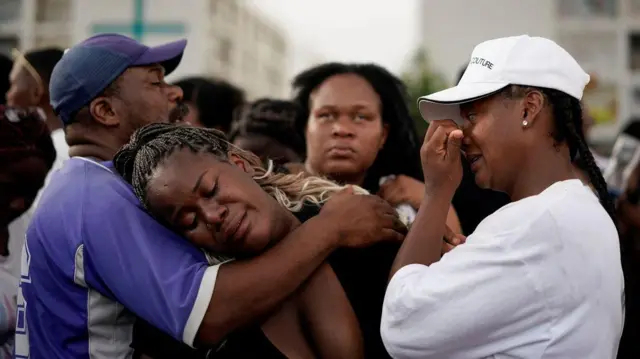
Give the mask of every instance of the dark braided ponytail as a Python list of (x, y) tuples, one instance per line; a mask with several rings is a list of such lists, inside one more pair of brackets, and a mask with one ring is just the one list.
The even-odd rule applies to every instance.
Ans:
[(582, 107), (579, 100), (571, 96), (559, 91), (550, 89), (543, 89), (542, 91), (545, 95), (551, 104), (556, 127), (554, 138), (557, 142), (566, 141), (569, 147), (571, 158), (574, 160), (579, 157), (587, 174), (592, 186), (596, 191), (602, 205), (614, 222), (616, 223), (615, 207), (608, 191), (607, 186), (600, 169), (597, 165), (586, 141), (583, 131), (583, 118)]
[(543, 93), (552, 109), (552, 113), (555, 123), (556, 130), (552, 135), (555, 142), (558, 143), (566, 142), (568, 145), (572, 162), (579, 158), (582, 163), (582, 167), (588, 175), (591, 184), (596, 191), (601, 204), (612, 219), (616, 223), (615, 207), (607, 189), (606, 183), (600, 170), (595, 161), (586, 141), (583, 131), (582, 106), (579, 100), (567, 94), (557, 90), (545, 88), (539, 88), (511, 85), (506, 88), (503, 93), (509, 98), (518, 98), (524, 96), (529, 90), (537, 90)]

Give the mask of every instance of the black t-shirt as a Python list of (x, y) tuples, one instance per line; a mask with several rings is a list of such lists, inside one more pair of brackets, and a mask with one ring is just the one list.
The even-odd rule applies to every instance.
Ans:
[(500, 208), (510, 202), (510, 198), (507, 194), (490, 190), (482, 189), (475, 183), (474, 175), (467, 161), (463, 157), (462, 161), (463, 165), (463, 178), (453, 198), (452, 203), (458, 215), (461, 225), (464, 234), (468, 235), (473, 232), (480, 222)]
[[(358, 319), (363, 335), (365, 347), (365, 357), (374, 359), (383, 358), (390, 358), (383, 345), (380, 335), (380, 326), (382, 307), (389, 273), (396, 255), (400, 247), (400, 243), (383, 243), (364, 249), (340, 249), (331, 254), (328, 260), (344, 289)], [(265, 337), (259, 326), (251, 326), (238, 331), (228, 337), (225, 344), (216, 353), (207, 349), (193, 349), (181, 342), (176, 340), (145, 322), (139, 319), (134, 326), (132, 348), (156, 359), (182, 358), (189, 359), (222, 358), (248, 358), (279, 359), (284, 357)], [(320, 212), (318, 207), (309, 205), (295, 215), (303, 223)]]

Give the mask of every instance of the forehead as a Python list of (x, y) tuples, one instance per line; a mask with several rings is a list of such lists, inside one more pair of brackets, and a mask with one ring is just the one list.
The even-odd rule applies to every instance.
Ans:
[(312, 106), (316, 107), (328, 105), (345, 106), (351, 106), (356, 104), (374, 106), (380, 104), (380, 98), (371, 85), (367, 80), (360, 76), (355, 74), (340, 74), (328, 78), (317, 87), (312, 93), (311, 98)]
[(491, 109), (502, 101), (505, 100), (504, 97), (499, 94), (494, 95), (474, 101), (466, 103), (460, 104), (461, 115), (468, 114), (469, 112), (486, 111)]

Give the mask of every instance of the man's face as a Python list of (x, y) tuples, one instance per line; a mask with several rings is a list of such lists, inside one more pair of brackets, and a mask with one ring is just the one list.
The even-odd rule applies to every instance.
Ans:
[(158, 122), (174, 122), (181, 121), (187, 111), (185, 105), (181, 103), (183, 94), (181, 89), (177, 86), (170, 85), (165, 82), (163, 66), (157, 65), (134, 67), (128, 69), (121, 75), (118, 86), (117, 100), (113, 104), (119, 117), (119, 127), (124, 131), (123, 135), (127, 138), (136, 130), (148, 124)]

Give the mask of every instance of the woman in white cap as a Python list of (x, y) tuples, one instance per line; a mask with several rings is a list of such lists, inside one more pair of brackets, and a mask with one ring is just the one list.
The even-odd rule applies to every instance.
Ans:
[[(517, 36), (486, 41), (475, 48), (466, 72), (458, 86), (421, 98), (419, 104), (423, 118), (432, 122), (421, 151), (426, 190), (418, 215), (394, 263), (383, 307), (381, 334), (388, 351), (396, 358), (615, 358), (623, 324), (624, 289), (618, 234), (612, 218), (613, 210), (604, 181), (583, 138), (580, 100), (589, 77), (572, 57), (553, 41), (539, 37)], [(447, 209), (461, 176), (460, 149), (470, 162), (478, 185), (507, 193), (513, 201), (485, 219), (464, 243), (440, 258)], [(570, 160), (578, 154), (587, 164), (589, 178), (597, 194), (577, 178)]]

